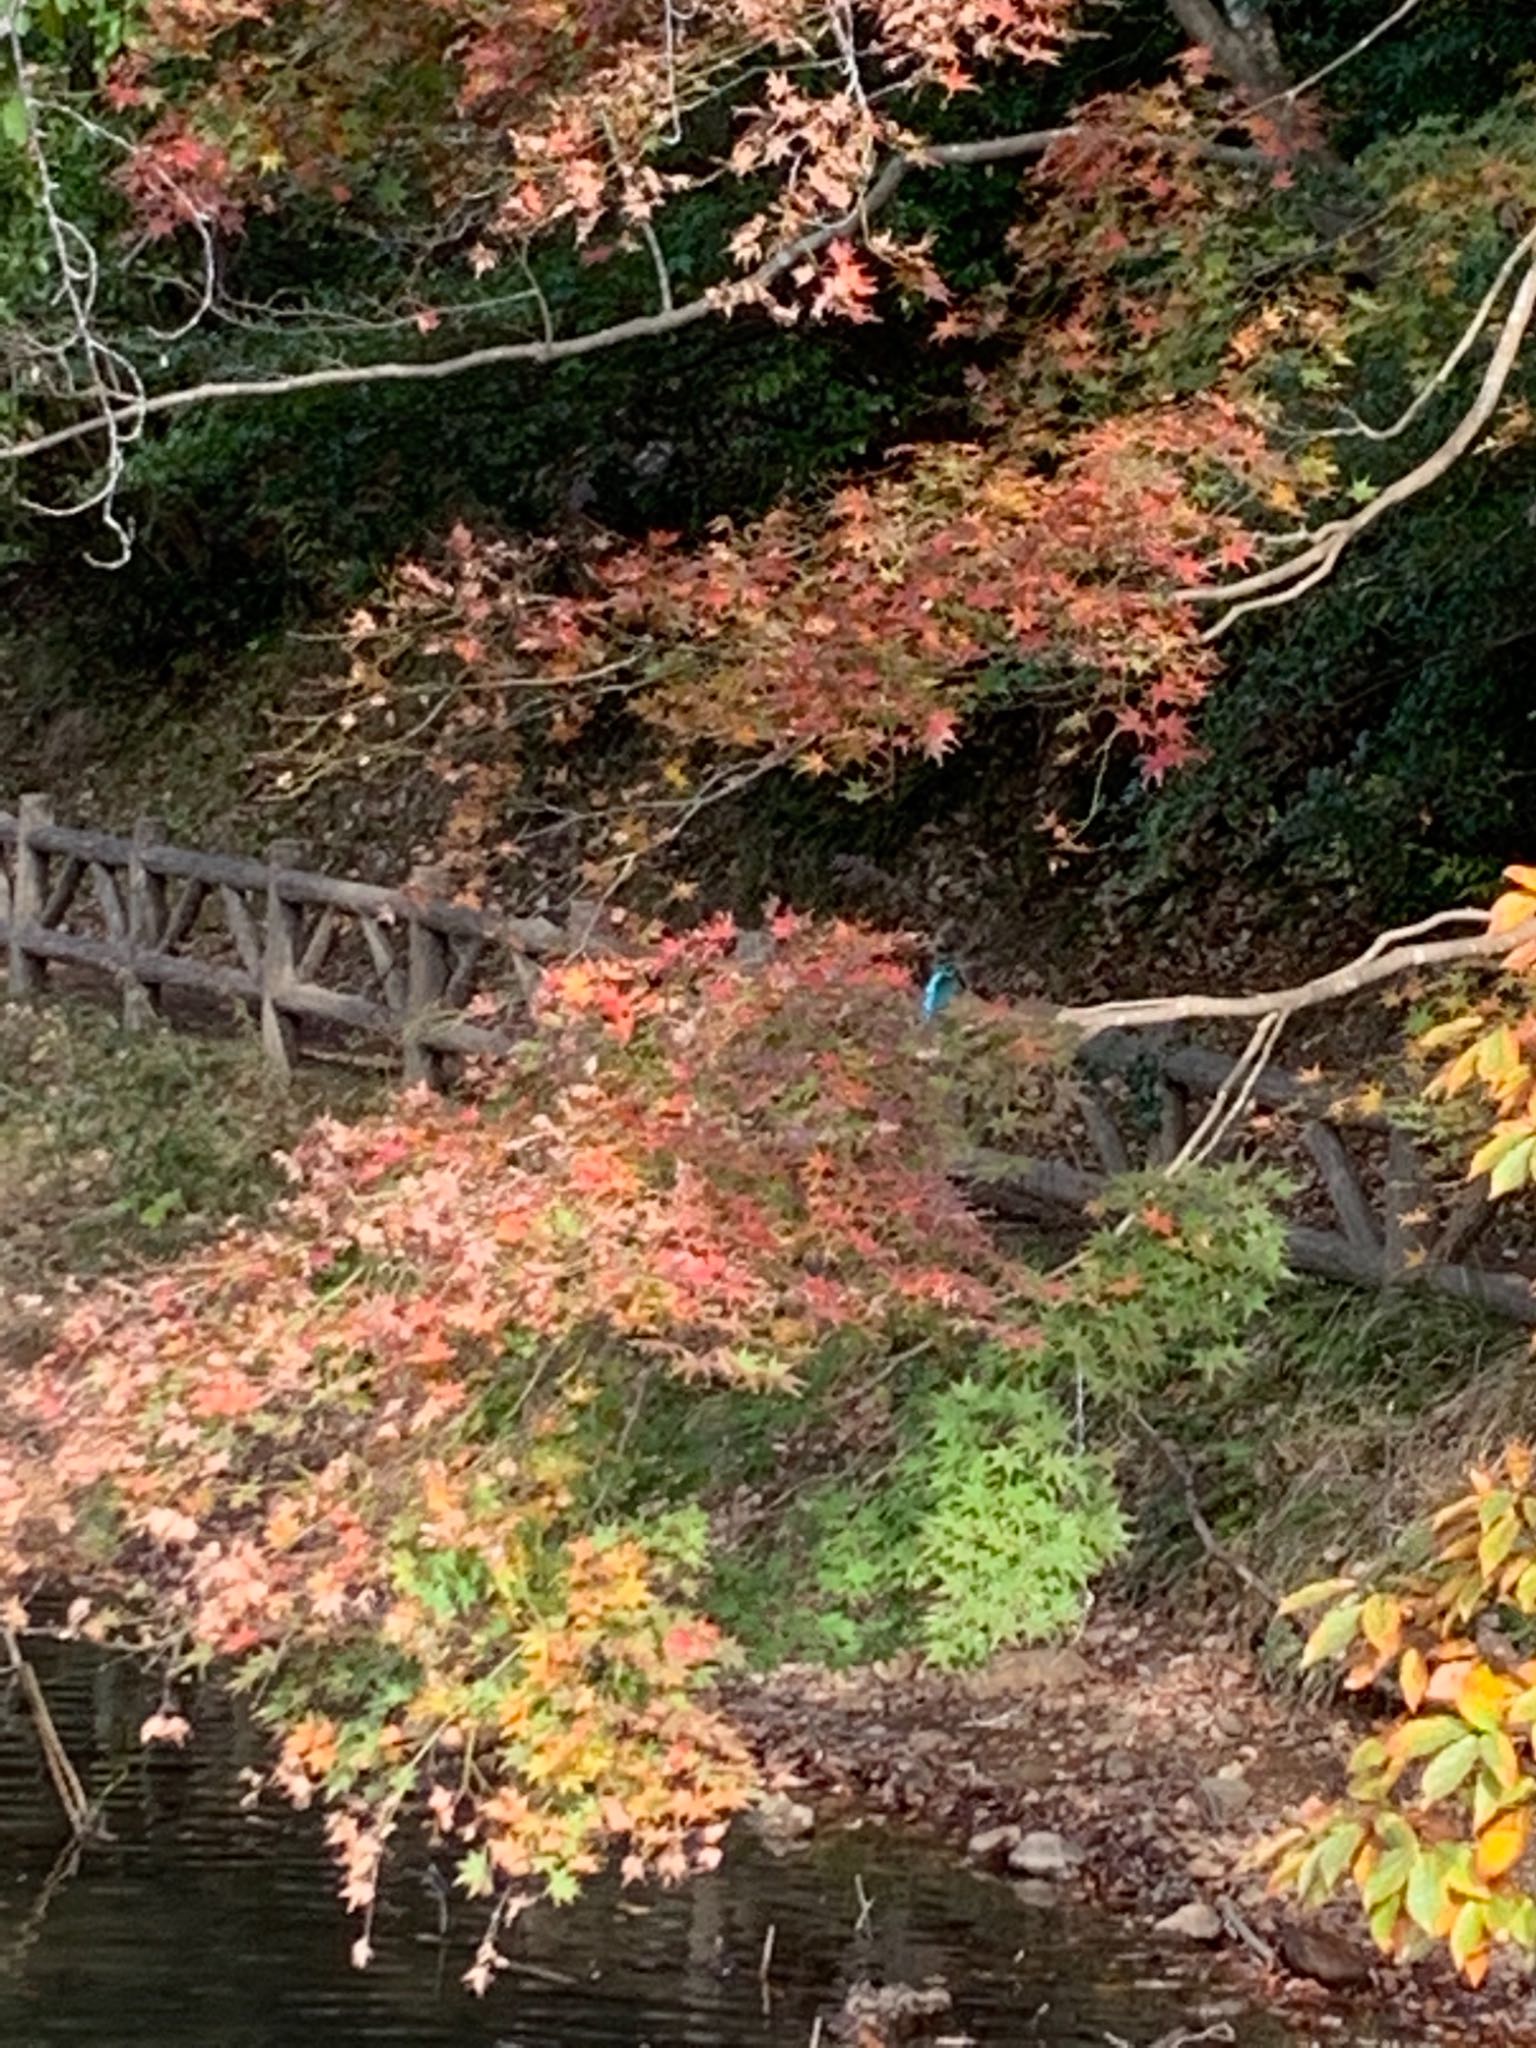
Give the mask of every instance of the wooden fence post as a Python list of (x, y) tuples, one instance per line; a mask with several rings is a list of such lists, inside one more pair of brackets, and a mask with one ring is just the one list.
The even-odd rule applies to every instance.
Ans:
[(294, 1015), (283, 1008), (283, 999), (295, 982), (300, 921), (299, 909), (282, 898), (277, 871), (297, 868), (302, 854), (297, 842), (285, 839), (272, 842), (268, 850), (268, 879), (264, 939), (261, 963), (261, 1040), (266, 1057), (284, 1081), (291, 1078), (298, 1056), (298, 1032)]
[(139, 955), (157, 949), (166, 922), (166, 890), (164, 878), (153, 873), (145, 866), (143, 855), (147, 848), (164, 843), (165, 821), (145, 815), (135, 822), (127, 874), (127, 915), (130, 964), (125, 977), (123, 991), (123, 1026), (129, 1033), (148, 1029), (162, 1013), (164, 992), (160, 984), (139, 978)]
[[(422, 1041), (421, 1031), (430, 1012), (441, 1004), (449, 979), (450, 966), (447, 939), (413, 912), (409, 923), (406, 1003), (403, 1024), (404, 1075), (407, 1083), (424, 1082), (435, 1088), (443, 1083), (442, 1057)], [(439, 867), (422, 867), (413, 871), (408, 889), (414, 898), (446, 897), (449, 885), (447, 874)]]
[(11, 909), (8, 984), (11, 995), (20, 997), (39, 993), (45, 985), (46, 961), (26, 950), (28, 928), (41, 921), (47, 890), (47, 857), (31, 841), (36, 830), (53, 822), (52, 800), (44, 794), (26, 793), (19, 798), (17, 810), (17, 836)]
[(1427, 1247), (1424, 1227), (1428, 1219), (1428, 1196), (1413, 1141), (1398, 1125), (1389, 1130), (1387, 1163), (1384, 1184), (1384, 1284), (1390, 1285), (1424, 1264)]

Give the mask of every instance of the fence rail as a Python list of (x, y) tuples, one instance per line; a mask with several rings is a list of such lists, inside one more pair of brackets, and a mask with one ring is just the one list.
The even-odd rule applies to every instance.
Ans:
[[(1467, 1262), (1502, 1212), (1489, 1198), (1487, 1176), (1446, 1194), (1436, 1186), (1412, 1137), (1385, 1117), (1339, 1101), (1339, 1090), (1269, 1065), (1252, 1086), (1250, 1101), (1292, 1135), (1291, 1164), (1311, 1166), (1288, 1231), (1289, 1261), (1296, 1270), (1372, 1290), (1414, 1288), (1454, 1297), (1526, 1326), (1536, 1326), (1536, 1279), (1525, 1262), (1496, 1255), (1498, 1263)], [(1081, 1063), (1087, 1085), (1082, 1122), (1083, 1146), (1076, 1160), (1029, 1158), (1002, 1153), (976, 1154), (966, 1164), (964, 1179), (980, 1199), (1002, 1214), (1077, 1219), (1106, 1193), (1111, 1179), (1137, 1165), (1167, 1164), (1192, 1129), (1195, 1104), (1218, 1095), (1231, 1082), (1236, 1062), (1205, 1048), (1184, 1044), (1153, 1049), (1132, 1034), (1107, 1033), (1084, 1046)], [(1125, 1081), (1140, 1071), (1154, 1098), (1139, 1118), (1128, 1117)]]
[(399, 1046), (407, 1078), (438, 1083), (446, 1056), (500, 1051), (506, 1040), (463, 1014), (494, 968), (527, 975), (527, 964), (561, 944), (562, 932), (547, 919), (509, 917), (450, 903), (440, 870), (418, 869), (406, 887), (393, 889), (306, 871), (293, 842), (275, 841), (263, 861), (167, 844), (162, 821), (144, 817), (128, 838), (59, 824), (46, 795), (21, 796), (15, 814), (0, 809), (0, 935), (12, 995), (32, 995), (46, 988), (51, 965), (64, 963), (113, 980), (122, 992), (124, 1023), (140, 1029), (161, 1014), (168, 989), (190, 991), (258, 1014), (264, 1050), (284, 1075), (303, 1057), (305, 1025), (336, 1027)]
[[(340, 1028), (399, 1048), (406, 1077), (441, 1085), (451, 1056), (502, 1051), (507, 1039), (464, 1013), (478, 991), (511, 973), (530, 987), (538, 958), (564, 949), (583, 928), (578, 910), (569, 931), (542, 917), (510, 917), (445, 901), (441, 871), (418, 868), (406, 887), (393, 889), (306, 871), (292, 842), (274, 842), (263, 861), (169, 845), (160, 820), (144, 818), (127, 838), (58, 824), (47, 796), (23, 795), (14, 814), (0, 809), (0, 939), (13, 995), (43, 991), (53, 965), (73, 966), (118, 986), (128, 1028), (144, 1028), (162, 1013), (167, 990), (182, 990), (256, 1013), (266, 1054), (285, 1076), (306, 1053), (305, 1027)], [(1483, 1182), (1446, 1199), (1430, 1184), (1413, 1141), (1384, 1117), (1347, 1108), (1328, 1087), (1268, 1066), (1251, 1086), (1250, 1100), (1294, 1132), (1314, 1182), (1289, 1230), (1291, 1262), (1300, 1269), (1363, 1287), (1420, 1287), (1470, 1301), (1523, 1324), (1536, 1325), (1533, 1275), (1510, 1262), (1466, 1263), (1496, 1212)], [(961, 1176), (993, 1208), (1076, 1218), (1134, 1163), (1167, 1163), (1186, 1140), (1195, 1104), (1227, 1086), (1234, 1063), (1209, 1049), (1109, 1032), (1083, 1048), (1082, 1148), (1073, 1160), (978, 1154)], [(1129, 1079), (1150, 1083), (1151, 1101), (1131, 1116)], [(1325, 1208), (1337, 1228), (1318, 1227)]]

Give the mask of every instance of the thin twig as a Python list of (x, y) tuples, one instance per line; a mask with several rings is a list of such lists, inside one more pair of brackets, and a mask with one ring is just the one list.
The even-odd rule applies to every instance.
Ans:
[(1135, 1403), (1128, 1408), (1131, 1417), (1163, 1459), (1180, 1483), (1187, 1513), (1196, 1534), (1207, 1554), (1274, 1609), (1280, 1606), (1281, 1595), (1218, 1540), (1201, 1506), (1192, 1471), (1178, 1450), (1155, 1429)]
[(1245, 1944), (1266, 1967), (1273, 1967), (1277, 1959), (1276, 1950), (1251, 1925), (1231, 1900), (1223, 1898), (1218, 1903), (1218, 1911), (1229, 1932)]
[(75, 1839), (81, 1841), (95, 1831), (97, 1815), (63, 1743), (35, 1671), (23, 1655), (15, 1630), (6, 1625), (0, 1632), (6, 1656), (33, 1719), (46, 1766)]
[(1364, 34), (1349, 48), (1294, 85), (1288, 87), (1271, 101), (1262, 101), (1244, 111), (1250, 113), (1260, 111), (1277, 101), (1293, 106), (1299, 99), (1354, 60), (1404, 20), (1422, 4), (1422, 0), (1402, 0), (1402, 4), (1389, 16), (1385, 18)]
[(676, 309), (669, 267), (654, 227), (649, 219), (643, 219), (640, 223), (640, 232), (650, 254), (657, 279), (660, 303), (663, 314), (670, 314)]
[(1378, 444), (1400, 437), (1417, 419), (1437, 392), (1448, 382), (1484, 330), (1502, 293), (1522, 261), (1536, 251), (1536, 228), (1532, 229), (1513, 247), (1471, 319), (1442, 363), (1392, 425), (1378, 430), (1350, 411), (1349, 425), (1310, 436), (1316, 439), (1362, 438)]
[(1201, 1123), (1163, 1170), (1166, 1178), (1172, 1179), (1190, 1165), (1200, 1165), (1214, 1155), (1251, 1103), (1253, 1095), (1284, 1021), (1283, 1015), (1271, 1012), (1261, 1019), (1240, 1057), (1223, 1081)]

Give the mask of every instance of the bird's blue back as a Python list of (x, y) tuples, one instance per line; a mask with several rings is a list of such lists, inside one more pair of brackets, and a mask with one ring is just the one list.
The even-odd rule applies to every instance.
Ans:
[(951, 1003), (963, 986), (960, 975), (952, 965), (942, 962), (935, 966), (924, 987), (921, 1000), (923, 1020), (931, 1022)]

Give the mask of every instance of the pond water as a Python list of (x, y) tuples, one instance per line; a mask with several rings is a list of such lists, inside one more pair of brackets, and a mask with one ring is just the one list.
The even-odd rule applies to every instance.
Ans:
[[(1022, 1902), (1007, 1884), (974, 1877), (938, 1854), (875, 1826), (834, 1832), (801, 1851), (776, 1859), (742, 1831), (721, 1872), (669, 1893), (624, 1894), (599, 1884), (573, 1908), (530, 1913), (512, 1936), (513, 1967), (483, 2002), (460, 1988), (479, 1909), (450, 1905), (446, 1940), (424, 1863), (397, 1869), (378, 1919), (379, 1960), (363, 1974), (348, 1967), (349, 1928), (332, 1893), (330, 1868), (312, 1818), (240, 1811), (236, 1772), (255, 1757), (251, 1738), (215, 1700), (200, 1704), (198, 1742), (182, 1756), (141, 1753), (134, 1731), (152, 1701), (129, 1664), (66, 1650), (36, 1658), (61, 1734), (93, 1792), (107, 1786), (112, 1842), (60, 1859), (64, 1833), (29, 1725), (12, 1692), (0, 1693), (0, 2041), (13, 2048), (357, 2048), (401, 2042), (416, 2048), (778, 2048), (805, 2048), (856, 1979), (917, 1984), (942, 1977), (954, 2000), (938, 2034), (981, 2044), (1142, 2044), (1227, 2019), (1241, 2048), (1269, 2048), (1284, 2038), (1271, 2022), (1192, 1979), (1169, 1977), (1168, 1961), (1089, 1913)], [(768, 1997), (758, 1979), (768, 1928), (774, 1929)]]

